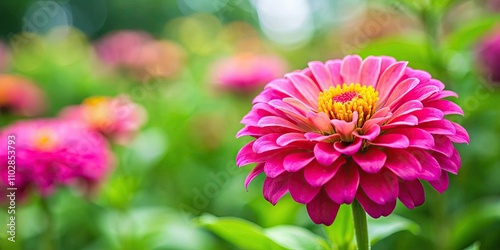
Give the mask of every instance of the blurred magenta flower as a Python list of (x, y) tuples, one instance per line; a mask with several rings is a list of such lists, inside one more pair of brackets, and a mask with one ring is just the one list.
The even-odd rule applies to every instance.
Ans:
[(186, 56), (183, 48), (179, 45), (173, 42), (165, 40), (157, 41), (150, 42), (143, 46), (138, 55), (133, 70), (134, 75), (142, 80), (147, 80), (147, 77), (156, 77), (170, 79), (175, 77), (184, 69)]
[(493, 33), (487, 36), (483, 40), (479, 45), (477, 52), (477, 57), (484, 74), (486, 75), (488, 79), (497, 84), (500, 84), (500, 30), (495, 33)]
[(44, 92), (34, 83), (28, 79), (21, 76), (14, 75), (0, 74), (0, 112), (5, 112), (28, 117), (40, 115), (45, 111), (46, 105), (46, 98)]
[(95, 44), (96, 51), (100, 59), (105, 63), (113, 68), (125, 67), (126, 68), (133, 66), (138, 59), (138, 54), (144, 45), (154, 40), (149, 34), (140, 31), (124, 30), (111, 33), (104, 37)]
[(233, 56), (221, 59), (217, 61), (212, 65), (211, 72), (211, 81), (219, 87), (226, 90), (244, 93), (252, 92), (258, 90), (270, 81), (281, 76), (285, 73), (286, 63), (282, 58), (274, 55), (261, 55), (250, 53), (241, 53)]
[[(15, 185), (18, 194), (22, 197), (33, 188), (40, 192), (42, 196), (50, 195), (58, 185), (74, 185), (83, 184), (87, 191), (91, 191), (106, 175), (112, 167), (112, 156), (105, 140), (100, 134), (95, 133), (78, 123), (52, 119), (33, 120), (19, 121), (0, 131), (0, 157), (6, 160), (8, 155), (15, 155)], [(3, 159), (0, 163), (1, 174), (0, 183), (1, 189), (5, 191), (5, 186), (10, 186), (8, 180), (8, 161)], [(14, 148), (15, 154), (8, 153), (8, 141), (10, 136), (14, 136)]]
[(147, 80), (146, 77), (154, 77), (171, 78), (176, 76), (184, 67), (185, 53), (182, 47), (170, 41), (165, 40), (159, 41), (154, 40), (149, 34), (137, 31), (117, 31), (106, 36), (96, 43), (95, 47), (99, 58), (113, 69), (121, 69), (126, 71), (132, 76), (139, 80)]
[(94, 131), (104, 134), (115, 142), (123, 145), (128, 143), (139, 130), (146, 121), (146, 113), (143, 107), (131, 101), (128, 96), (122, 95), (114, 98), (101, 96), (96, 96), (85, 99), (81, 105), (67, 107), (61, 111), (60, 118), (81, 122)]
[(274, 205), (288, 191), (296, 202), (306, 204), (309, 215), (314, 223), (329, 225), (333, 223), (340, 205), (352, 203), (356, 198), (370, 216), (376, 218), (391, 214), (395, 207), (397, 198), (410, 209), (423, 204), (425, 197), (421, 181), (428, 181), (432, 187), (442, 194), (448, 187), (448, 173), (457, 174), (461, 163), (460, 155), (452, 143), (469, 143), (469, 138), (465, 128), (444, 118), (445, 114), (463, 114), (461, 108), (444, 97), (458, 96), (453, 92), (444, 89), (444, 84), (434, 79), (426, 72), (409, 68), (406, 62), (399, 62), (390, 57), (368, 57), (364, 60), (355, 54), (339, 60), (332, 60), (325, 63), (311, 61), (308, 68), (287, 74), (282, 78), (271, 81), (253, 101), (253, 109), (241, 120), (245, 126), (236, 136), (251, 136), (256, 138), (241, 149), (237, 156), (237, 166), (258, 163), (245, 180), (246, 187), (260, 173), (265, 172), (263, 196)]

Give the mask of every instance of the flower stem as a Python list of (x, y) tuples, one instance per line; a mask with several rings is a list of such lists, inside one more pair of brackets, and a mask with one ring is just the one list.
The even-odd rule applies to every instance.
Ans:
[(41, 197), (41, 207), (45, 217), (47, 224), (43, 237), (44, 239), (44, 247), (43, 249), (51, 250), (55, 249), (56, 244), (55, 243), (55, 239), (54, 230), (55, 232), (54, 224), (53, 215), (50, 208), (49, 201), (45, 198)]
[(368, 234), (367, 224), (366, 217), (366, 213), (357, 200), (354, 200), (354, 201), (351, 206), (352, 206), (352, 211), (356, 237), (357, 247), (358, 250), (369, 250), (370, 248)]

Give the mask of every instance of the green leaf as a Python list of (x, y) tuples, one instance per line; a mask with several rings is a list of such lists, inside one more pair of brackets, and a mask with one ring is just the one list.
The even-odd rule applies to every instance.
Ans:
[(198, 218), (198, 224), (208, 229), (222, 238), (240, 248), (245, 249), (286, 249), (281, 246), (269, 238), (265, 233), (264, 229), (257, 225), (248, 221), (238, 218), (224, 217), (226, 218), (220, 218), (210, 215), (203, 215)]
[(488, 199), (486, 200), (476, 201), (454, 215), (455, 219), (455, 224), (450, 228), (452, 229), (451, 236), (451, 241), (453, 244), (453, 249), (460, 249), (468, 246), (479, 239), (484, 235), (499, 227), (500, 223), (500, 199)]
[(475, 242), (475, 243), (466, 248), (463, 249), (465, 250), (480, 250), (480, 244), (479, 242)]
[(387, 217), (383, 217), (378, 219), (368, 218), (368, 228), (370, 239), (371, 246), (379, 241), (394, 234), (398, 232), (407, 230), (413, 233), (413, 234), (417, 234), (420, 230), (420, 226), (414, 222), (405, 218), (393, 214)]
[(321, 238), (317, 235), (303, 228), (295, 226), (284, 225), (270, 228), (265, 230), (265, 234), (275, 242), (288, 249), (329, 249), (328, 244)]
[(450, 34), (446, 39), (446, 43), (449, 49), (454, 50), (463, 50), (468, 48), (474, 44), (478, 39), (484, 35), (500, 22), (500, 15), (496, 15), (494, 16), (487, 16), (473, 21), (461, 27), (457, 30)]
[(335, 249), (355, 249), (354, 242), (354, 227), (351, 209), (351, 207), (347, 205), (341, 205), (339, 210), (334, 222), (331, 226), (325, 228), (326, 233), (331, 242)]
[(421, 36), (397, 36), (395, 37), (389, 37), (377, 40), (371, 41), (362, 46), (362, 47), (358, 54), (364, 58), (371, 55), (378, 56), (391, 56), (397, 59), (397, 60), (408, 61), (410, 67), (419, 69), (428, 70), (428, 71), (433, 69), (429, 64), (429, 53), (425, 37)]

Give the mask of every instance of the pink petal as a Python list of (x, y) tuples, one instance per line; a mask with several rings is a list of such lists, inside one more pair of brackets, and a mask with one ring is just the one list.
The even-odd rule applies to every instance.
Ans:
[(264, 152), (273, 150), (281, 148), (282, 147), (278, 145), (277, 146), (276, 141), (281, 134), (275, 133), (271, 134), (267, 134), (261, 137), (256, 139), (254, 143), (252, 148), (255, 153), (259, 154)]
[(327, 114), (320, 112), (316, 113), (310, 112), (307, 115), (308, 120), (311, 122), (318, 131), (323, 133), (332, 134), (334, 131), (333, 127)]
[(345, 164), (346, 161), (345, 158), (340, 158), (332, 164), (325, 166), (318, 163), (314, 161), (312, 163), (305, 167), (304, 172), (304, 176), (306, 181), (312, 186), (321, 186), (328, 182), (336, 173), (341, 166)]
[(438, 135), (434, 135), (434, 140), (435, 146), (431, 149), (437, 152), (441, 153), (449, 157), (451, 157), (454, 151), (454, 146), (450, 139), (446, 136)]
[(389, 66), (381, 75), (377, 84), (376, 88), (379, 93), (379, 103), (385, 103), (387, 99), (398, 82), (403, 75), (406, 69), (408, 62), (398, 62)]
[(311, 108), (315, 106), (317, 106), (316, 100), (315, 99), (313, 103), (312, 101), (314, 100), (310, 100), (304, 97), (301, 93), (292, 83), (289, 79), (280, 79), (272, 81), (265, 87), (271, 88), (288, 96), (298, 100), (304, 104)]
[(393, 108), (397, 105), (394, 105), (400, 100), (408, 93), (418, 85), (419, 81), (418, 79), (414, 78), (411, 78), (404, 80), (395, 86), (395, 88), (393, 89), (385, 102), (380, 99), (380, 104), (386, 106)]
[(295, 98), (286, 97), (288, 98), (282, 98), (283, 102), (284, 102), (290, 105), (296, 109), (301, 111), (304, 115), (310, 111), (314, 110), (312, 109), (308, 106), (299, 100)]
[(255, 168), (252, 169), (252, 170), (247, 176), (245, 180), (245, 187), (248, 191), (248, 186), (253, 179), (261, 173), (263, 172), (263, 168), (264, 164), (260, 163), (262, 164), (257, 164)]
[(359, 184), (360, 178), (357, 166), (351, 160), (347, 164), (339, 168), (339, 169), (332, 179), (324, 186), (327, 193), (330, 198), (335, 202), (339, 204), (343, 204), (344, 203), (349, 204), (353, 201), (357, 191)]
[(389, 107), (386, 107), (375, 112), (375, 113), (371, 118), (366, 121), (365, 122), (362, 128), (362, 131), (366, 131), (370, 129), (371, 127), (372, 126), (376, 124), (380, 125), (385, 122), (392, 117), (392, 113), (390, 111)]
[(315, 61), (308, 63), (309, 68), (310, 68), (313, 75), (319, 85), (321, 91), (327, 90), (331, 85), (332, 87), (332, 80), (331, 76), (326, 67), (323, 63)]
[(381, 57), (381, 73), (385, 71), (387, 68), (395, 63), (396, 63), (396, 59), (392, 57), (388, 56), (379, 56), (380, 59)]
[(405, 103), (398, 107), (395, 112), (394, 112), (392, 117), (389, 121), (399, 116), (405, 115), (411, 113), (415, 111), (420, 110), (423, 108), (423, 104), (419, 101), (418, 100), (414, 100)]
[(362, 85), (371, 86), (375, 87), (379, 77), (381, 66), (381, 58), (377, 57), (369, 56), (362, 63), (359, 72), (360, 78), (359, 83)]
[(341, 139), (339, 134), (325, 135), (320, 134), (313, 132), (308, 132), (303, 135), (308, 139), (308, 140), (316, 142), (325, 142), (332, 143), (338, 141), (342, 140)]
[(284, 96), (282, 94), (273, 89), (268, 89), (270, 88), (266, 89), (265, 89), (253, 99), (252, 104), (261, 103), (267, 103), (272, 100), (275, 99), (280, 99)]
[(308, 141), (305, 137), (303, 133), (285, 133), (287, 134), (283, 134), (277, 138), (276, 143), (278, 145), (282, 147), (288, 146), (289, 145), (293, 143)]
[(425, 105), (428, 107), (432, 107), (441, 110), (445, 115), (454, 114), (464, 115), (463, 111), (458, 105), (451, 101), (447, 100), (434, 100), (436, 101), (427, 102)]
[(307, 110), (307, 108), (304, 110), (303, 110), (285, 102), (282, 100), (271, 100), (269, 103), (269, 105), (275, 109), (283, 112), (286, 114), (293, 114), (297, 116), (300, 116), (305, 118), (307, 112), (311, 112)]
[(429, 181), (434, 181), (439, 179), (441, 172), (441, 168), (439, 164), (435, 158), (430, 154), (427, 151), (418, 149), (414, 149), (409, 152), (419, 161), (421, 167), (418, 178)]
[(367, 151), (365, 152), (360, 152), (356, 154), (352, 155), (353, 160), (366, 172), (371, 173), (376, 173), (380, 171), (380, 170), (384, 165), (386, 161), (387, 157), (382, 151), (375, 147), (369, 147)]
[(428, 83), (426, 84), (431, 85), (435, 85), (433, 86), (439, 87), (437, 88), (441, 91), (444, 89), (445, 85), (440, 81), (436, 79), (430, 79)]
[(314, 150), (314, 154), (317, 161), (321, 164), (327, 166), (331, 165), (334, 161), (336, 161), (341, 154), (340, 152), (336, 151), (331, 143), (326, 143), (320, 142), (315, 145)]
[(429, 100), (437, 100), (449, 97), (453, 97), (458, 98), (458, 96), (455, 92), (447, 90), (444, 90), (437, 93), (435, 93), (429, 97)]
[(376, 124), (371, 125), (369, 128), (366, 132), (361, 135), (356, 131), (353, 132), (353, 135), (360, 138), (371, 141), (377, 137), (380, 134), (381, 130), (380, 126)]
[(345, 82), (342, 78), (340, 74), (341, 69), (342, 61), (337, 59), (338, 60), (330, 60), (325, 63), (325, 65), (331, 76), (332, 80), (332, 86), (337, 86), (335, 85), (341, 84)]
[(431, 96), (433, 94), (439, 92), (439, 91), (438, 87), (432, 85), (424, 86), (420, 86), (423, 84), (421, 84), (409, 92), (402, 98), (400, 102), (404, 102), (412, 100), (417, 100), (421, 101), (425, 100)]
[(466, 130), (460, 125), (456, 123), (452, 122), (451, 123), (455, 128), (456, 132), (455, 135), (451, 136), (448, 136), (448, 137), (452, 142), (459, 143), (465, 143), (469, 144), (470, 143), (470, 139), (468, 134)]
[(258, 125), (260, 127), (277, 127), (289, 129), (298, 131), (302, 131), (302, 129), (296, 125), (285, 119), (280, 117), (274, 116), (268, 116), (260, 119)]
[(364, 190), (359, 189), (357, 195), (356, 193), (356, 198), (364, 209), (370, 216), (374, 218), (378, 218), (382, 216), (387, 216), (391, 214), (394, 210), (396, 204), (396, 200), (387, 203), (383, 205), (378, 204), (372, 201), (363, 191)]
[(397, 128), (399, 129), (394, 129), (387, 132), (387, 133), (394, 134), (399, 134), (403, 135), (408, 138), (409, 142), (409, 147), (413, 147), (425, 149), (432, 149), (434, 146), (434, 137), (428, 132), (424, 130), (417, 128)]
[(354, 130), (356, 126), (358, 118), (358, 112), (354, 111), (352, 116), (352, 120), (351, 122), (347, 122), (343, 120), (333, 119), (332, 118), (331, 122), (335, 129), (337, 133), (338, 133), (344, 138), (350, 138), (352, 133)]
[(383, 147), (394, 148), (407, 148), (409, 145), (409, 141), (407, 137), (403, 135), (399, 134), (383, 134), (374, 139), (371, 143), (370, 141), (369, 144)]
[(329, 227), (334, 221), (338, 212), (339, 204), (334, 202), (326, 195), (324, 191), (321, 191), (311, 202), (306, 205), (308, 213), (312, 221), (317, 224), (323, 224)]
[(373, 174), (369, 174), (365, 172), (361, 172), (360, 186), (368, 197), (377, 204), (382, 205), (393, 202), (397, 199), (398, 193), (398, 180), (397, 176), (393, 173), (383, 168), (379, 173)]
[[(460, 166), (461, 165), (457, 165), (451, 158), (439, 153), (435, 153), (431, 155), (437, 160), (437, 161), (442, 169), (453, 174), (457, 174), (459, 170)], [(458, 154), (459, 153), (455, 154), (458, 155)]]
[(275, 178), (272, 178), (266, 177), (264, 181), (263, 188), (263, 194), (264, 198), (274, 205), (285, 195), (288, 190), (288, 182), (289, 184), (290, 175), (288, 174), (283, 174)]
[(388, 155), (385, 165), (386, 168), (390, 170), (394, 173), (400, 178), (404, 180), (414, 180), (418, 178), (420, 172), (422, 167), (417, 159), (411, 154), (405, 150), (395, 149), (386, 150), (386, 154)]
[(298, 171), (303, 168), (308, 164), (314, 159), (314, 154), (311, 152), (301, 152), (297, 153), (293, 153), (286, 156), (284, 158), (283, 164), (286, 171), (290, 172), (294, 172)]
[(291, 195), (292, 198), (297, 202), (302, 204), (306, 204), (312, 201), (313, 198), (318, 194), (321, 189), (321, 186), (317, 186), (315, 187), (310, 185), (306, 181), (302, 172), (298, 172), (293, 174), (289, 182), (289, 191)]
[(266, 161), (264, 165), (264, 171), (267, 177), (274, 178), (275, 178), (285, 172), (285, 170), (283, 164), (283, 157), (274, 157), (276, 158), (271, 158)]
[(349, 84), (352, 83), (359, 83), (359, 70), (362, 62), (362, 58), (360, 56), (356, 55), (350, 55), (345, 57), (344, 58), (340, 69), (340, 73), (345, 83)]
[(423, 83), (428, 82), (430, 79), (431, 81), (431, 76), (428, 72), (420, 70), (416, 70), (409, 67), (407, 67), (406, 74), (408, 78), (417, 78)]
[(440, 176), (440, 179), (436, 181), (429, 181), (429, 182), (433, 188), (441, 194), (448, 188), (449, 184), (449, 177), (447, 172), (443, 170)]
[(446, 120), (441, 120), (437, 121), (434, 121), (422, 123), (420, 123), (418, 127), (427, 131), (433, 134), (449, 135), (451, 136), (455, 135), (456, 131), (455, 127), (450, 121)]
[(384, 125), (380, 128), (383, 130), (387, 130), (392, 128), (396, 128), (402, 126), (413, 126), (418, 125), (418, 118), (413, 115), (409, 114), (401, 116), (400, 116), (395, 119), (392, 120), (385, 125)]
[(238, 153), (236, 158), (237, 166), (240, 167), (248, 164), (253, 163), (258, 161), (258, 155), (254, 152), (252, 148), (255, 141), (251, 141), (240, 149)]
[(404, 205), (410, 209), (412, 209), (423, 204), (425, 201), (425, 195), (423, 187), (419, 180), (415, 180), (413, 181), (400, 181), (399, 184), (399, 193), (398, 197)]
[(440, 110), (435, 108), (425, 107), (421, 110), (419, 110), (412, 113), (415, 117), (417, 117), (419, 123), (423, 123), (431, 121), (435, 121), (442, 120), (443, 116), (444, 118), (444, 113)]
[(358, 152), (360, 149), (362, 145), (363, 140), (361, 138), (357, 137), (356, 137), (353, 142), (347, 143), (349, 142), (336, 142), (333, 144), (336, 151), (337, 151), (345, 155), (352, 155)]
[(305, 103), (310, 103), (311, 107), (316, 108), (317, 106), (317, 99), (320, 91), (319, 90), (316, 84), (308, 77), (301, 73), (289, 73), (284, 76), (289, 79), (295, 87), (304, 97), (307, 102)]

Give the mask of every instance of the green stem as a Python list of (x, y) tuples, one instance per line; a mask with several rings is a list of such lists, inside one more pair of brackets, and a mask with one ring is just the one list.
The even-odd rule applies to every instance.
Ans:
[(55, 236), (54, 231), (55, 231), (54, 224), (53, 215), (51, 211), (49, 201), (45, 198), (41, 198), (41, 205), (44, 216), (46, 220), (46, 228), (44, 233), (43, 234), (43, 241), (44, 239), (43, 249), (50, 250), (56, 249), (55, 238)]
[(354, 223), (357, 246), (357, 250), (369, 250), (370, 248), (368, 234), (367, 222), (366, 217), (366, 213), (357, 200), (354, 200), (354, 201), (351, 206), (352, 206), (353, 219)]

